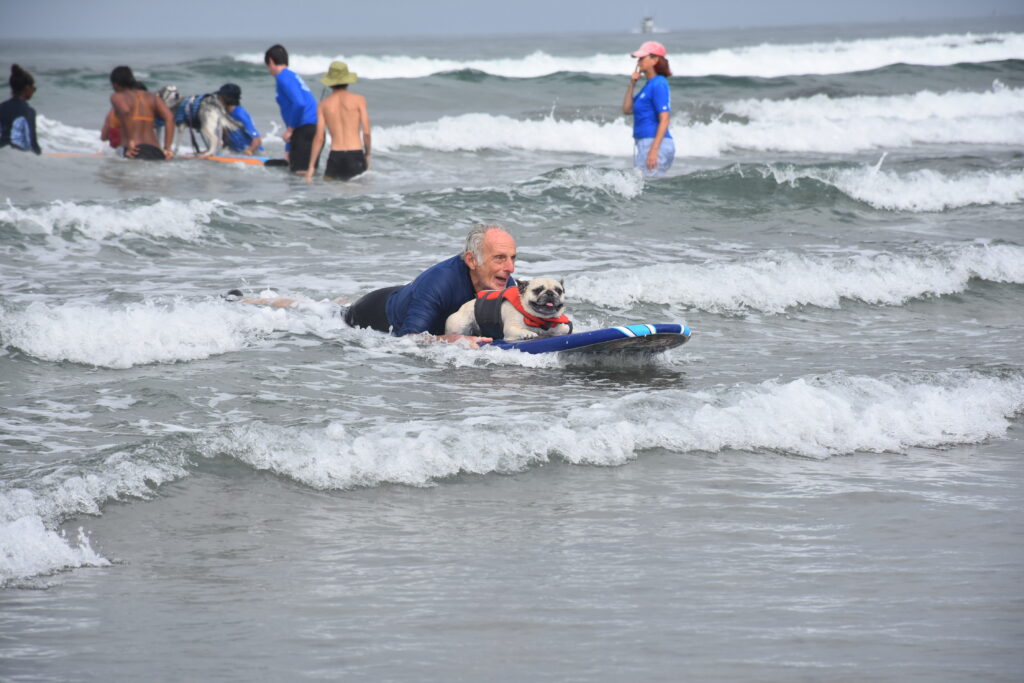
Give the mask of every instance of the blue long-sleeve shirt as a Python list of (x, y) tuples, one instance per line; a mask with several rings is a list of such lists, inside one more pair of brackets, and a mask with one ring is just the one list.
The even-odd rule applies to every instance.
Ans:
[[(227, 135), (227, 142), (229, 147), (236, 152), (245, 152), (256, 138), (261, 137), (259, 132), (256, 128), (249, 113), (240, 105), (236, 105), (230, 114), (233, 118), (242, 124), (243, 128), (230, 131)], [(261, 144), (256, 151), (262, 151), (263, 148)]]
[[(475, 298), (476, 292), (470, 278), (470, 272), (461, 255), (456, 255), (427, 269), (414, 280), (397, 291), (387, 299), (386, 312), (394, 336), (426, 332), (435, 335), (444, 335), (446, 319), (466, 302)], [(509, 286), (516, 283), (509, 277)]]
[(286, 126), (294, 129), (304, 125), (317, 123), (317, 103), (315, 98), (304, 81), (294, 72), (289, 69), (285, 68), (276, 77), (276, 100), (279, 105), (282, 118)]

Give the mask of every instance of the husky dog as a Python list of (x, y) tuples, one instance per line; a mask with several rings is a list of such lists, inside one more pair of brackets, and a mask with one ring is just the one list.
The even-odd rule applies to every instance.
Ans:
[[(186, 130), (189, 131), (194, 152), (203, 156), (215, 155), (220, 149), (227, 131), (240, 129), (243, 125), (230, 116), (217, 94), (195, 95), (187, 98), (183, 97), (175, 85), (167, 85), (159, 89), (158, 94), (174, 114), (177, 127), (175, 138), (175, 151)], [(199, 132), (205, 146), (205, 151), (201, 152), (200, 143), (196, 138), (195, 131)]]
[(465, 304), (447, 319), (445, 333), (491, 337), (511, 341), (529, 339), (544, 336), (557, 336), (572, 333), (572, 323), (564, 313), (564, 288), (562, 282), (551, 278), (542, 277), (518, 282), (518, 286), (500, 290), (485, 290), (477, 293), (477, 298)]

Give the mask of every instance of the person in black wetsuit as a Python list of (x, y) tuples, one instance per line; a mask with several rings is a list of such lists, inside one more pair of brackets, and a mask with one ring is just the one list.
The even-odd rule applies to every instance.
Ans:
[(12, 91), (12, 97), (0, 105), (0, 148), (8, 146), (25, 151), (32, 151), (37, 155), (41, 153), (36, 130), (36, 112), (27, 102), (36, 91), (33, 77), (16, 63), (11, 68), (9, 83)]

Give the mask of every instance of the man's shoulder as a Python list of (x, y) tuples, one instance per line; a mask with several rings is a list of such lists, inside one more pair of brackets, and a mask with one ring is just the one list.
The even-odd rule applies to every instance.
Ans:
[(436, 264), (430, 267), (421, 274), (421, 277), (426, 276), (433, 278), (450, 277), (450, 276), (462, 274), (463, 270), (468, 272), (461, 255), (455, 255)]

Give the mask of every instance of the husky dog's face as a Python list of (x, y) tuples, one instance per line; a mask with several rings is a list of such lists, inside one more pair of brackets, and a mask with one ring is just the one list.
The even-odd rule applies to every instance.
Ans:
[(164, 101), (168, 108), (172, 110), (178, 106), (182, 102), (183, 97), (178, 90), (175, 85), (167, 85), (162, 87), (158, 91), (158, 96)]
[(564, 288), (561, 282), (551, 278), (541, 277), (518, 282), (520, 297), (525, 309), (542, 318), (556, 318), (564, 313)]

